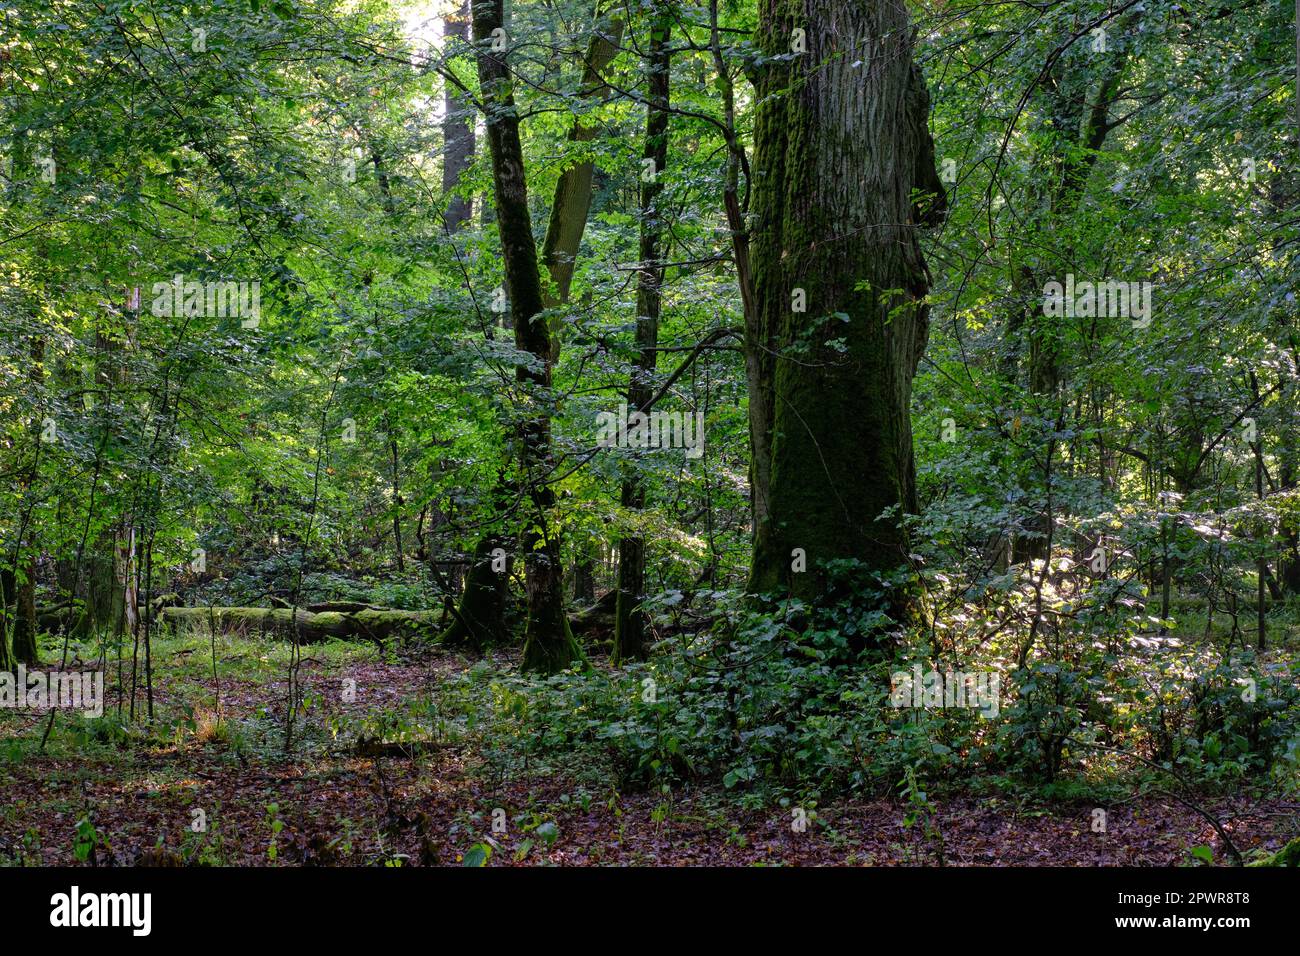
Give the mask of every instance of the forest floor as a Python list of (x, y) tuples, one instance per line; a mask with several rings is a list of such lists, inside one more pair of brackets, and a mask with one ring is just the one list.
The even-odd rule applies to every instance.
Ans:
[[(1222, 841), (1206, 819), (1170, 796), (1153, 792), (1105, 802), (1105, 832), (1094, 829), (1096, 800), (1046, 801), (1026, 791), (931, 795), (918, 817), (912, 804), (890, 799), (853, 799), (818, 806), (802, 832), (796, 832), (789, 807), (755, 802), (717, 785), (621, 792), (588, 766), (531, 766), (486, 755), (462, 739), (368, 753), (354, 734), (358, 711), (376, 728), (444, 678), (474, 663), (459, 655), (435, 650), (410, 658), (342, 642), (305, 648), (298, 679), (308, 706), (297, 719), (294, 749), (284, 755), (287, 650), (283, 644), (221, 637), (215, 643), (219, 681), (212, 676), (213, 644), (198, 635), (160, 639), (154, 647), (156, 730), (146, 735), (126, 720), (93, 722), (60, 714), (45, 751), (38, 747), (48, 716), (18, 712), (0, 713), (0, 864), (179, 865), (183, 862), (224, 865), (455, 865), (469, 860), (511, 865), (1176, 865), (1194, 863), (1193, 848), (1208, 847), (1216, 863), (1227, 862)], [(1200, 794), (1194, 802), (1217, 817), (1239, 850), (1275, 849), (1300, 829), (1300, 803), (1273, 798)], [(116, 690), (109, 686), (106, 716), (117, 710)], [(346, 700), (340, 689), (354, 680), (355, 696)]]

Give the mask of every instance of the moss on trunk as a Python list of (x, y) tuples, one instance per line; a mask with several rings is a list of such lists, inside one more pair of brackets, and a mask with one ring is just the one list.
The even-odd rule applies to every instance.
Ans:
[(13, 658), (31, 668), (40, 664), (37, 640), (38, 620), (36, 601), (36, 568), (34, 559), (29, 559), (23, 571), (23, 581), (18, 584), (13, 633)]
[[(776, 58), (759, 71), (756, 141), (754, 277), (759, 320), (775, 345), (769, 507), (757, 530), (749, 589), (814, 599), (827, 585), (828, 562), (854, 560), (871, 570), (889, 572), (906, 563), (907, 547), (899, 512), (915, 510), (910, 404), (912, 379), (927, 339), (927, 274), (917, 235), (916, 190), (942, 195), (933, 165), (933, 148), (927, 128), (928, 94), (911, 57), (911, 33), (904, 6), (833, 0), (762, 0), (759, 38), (764, 55)], [(806, 53), (789, 56), (795, 29), (805, 31)]]

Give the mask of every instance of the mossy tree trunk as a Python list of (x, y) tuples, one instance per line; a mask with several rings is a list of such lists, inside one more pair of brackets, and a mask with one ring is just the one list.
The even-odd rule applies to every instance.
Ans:
[[(902, 3), (855, 0), (760, 0), (759, 44), (769, 63), (758, 70), (753, 268), (760, 335), (775, 341), (769, 513), (758, 525), (749, 586), (752, 591), (814, 598), (825, 587), (827, 562), (851, 559), (884, 573), (906, 563), (906, 541), (898, 513), (916, 508), (910, 405), (912, 380), (926, 341), (928, 276), (919, 243), (914, 191), (927, 192), (926, 215), (937, 214), (942, 199), (927, 122), (929, 97), (912, 56), (911, 28)], [(798, 571), (796, 548), (806, 557), (806, 572)]]
[(16, 664), (10, 649), (10, 622), (11, 618), (9, 608), (15, 588), (14, 576), (10, 568), (0, 568), (0, 672), (11, 672), (15, 670)]
[(13, 634), (13, 658), (32, 668), (40, 664), (37, 640), (38, 622), (36, 604), (36, 565), (34, 557), (27, 557), (21, 572), (22, 580), (18, 583), (15, 613), (15, 624)]
[[(653, 396), (664, 268), (662, 258), (663, 213), (659, 204), (663, 186), (660, 178), (667, 166), (671, 52), (668, 45), (671, 21), (666, 4), (660, 0), (653, 7), (646, 61), (649, 100), (640, 193), (640, 231), (636, 331), (637, 356), (630, 375), (627, 406), (631, 410), (646, 410)], [(615, 663), (646, 656), (646, 617), (640, 606), (645, 596), (645, 538), (635, 529), (620, 540), (615, 623), (612, 658)], [(621, 505), (626, 509), (639, 512), (645, 505), (645, 483), (634, 469), (621, 484)]]
[[(564, 614), (563, 572), (559, 538), (550, 524), (555, 495), (550, 485), (552, 458), (550, 419), (552, 349), (545, 317), (537, 251), (532, 231), (518, 118), (513, 99), (506, 51), (492, 51), (494, 32), (503, 29), (503, 0), (471, 0), (481, 94), (486, 108), (487, 137), (492, 163), (496, 217), (505, 274), (505, 286), (513, 319), (516, 349), (534, 359), (517, 367), (516, 378), (527, 406), (516, 429), (520, 485), (527, 500), (527, 524), (522, 538), (528, 608), (523, 659), (524, 668), (549, 672), (563, 669), (582, 656)], [(507, 49), (515, 41), (507, 36)]]
[(500, 553), (508, 551), (506, 539), (493, 535), (484, 535), (477, 544), (466, 580), (462, 598), (454, 612), (452, 623), (441, 636), (440, 642), (451, 645), (465, 645), (479, 651), (491, 645), (506, 643), (508, 636), (505, 620), (505, 610), (508, 593), (505, 564), (494, 559), (494, 552)]

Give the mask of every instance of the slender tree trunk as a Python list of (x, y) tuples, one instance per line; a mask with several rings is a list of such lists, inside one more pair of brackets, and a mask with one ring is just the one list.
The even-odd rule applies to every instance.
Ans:
[(723, 199), (744, 318), (744, 355), (746, 370), (750, 456), (749, 474), (752, 530), (755, 534), (768, 514), (771, 455), (771, 428), (774, 399), (773, 380), (775, 353), (770, 329), (760, 319), (756, 305), (748, 228), (739, 189), (741, 167), (746, 163), (744, 149), (735, 132), (735, 107), (734, 86), (722, 51), (718, 21), (718, 0), (710, 0), (710, 42), (723, 114), (723, 124), (728, 150)]
[(399, 446), (395, 435), (392, 431), (390, 426), (389, 435), (394, 503), (393, 525), (394, 543), (394, 551), (397, 570), (401, 572), (405, 570), (402, 535), (401, 514), (401, 509), (404, 502), (401, 492), (400, 481), (400, 467)]
[[(941, 196), (927, 124), (929, 95), (913, 59), (906, 7), (896, 0), (760, 0), (759, 44), (768, 58), (757, 89), (754, 274), (758, 317), (776, 342), (769, 513), (758, 529), (749, 586), (753, 592), (784, 592), (813, 599), (827, 584), (827, 563), (850, 558), (877, 572), (892, 572), (907, 561), (900, 513), (915, 510), (914, 471), (910, 414), (911, 382), (926, 342), (928, 276), (917, 235), (914, 189)], [(796, 29), (804, 33), (806, 52), (790, 54)], [(892, 609), (906, 610), (900, 597)]]
[[(0, 673), (14, 671), (17, 662), (11, 652), (10, 637), (17, 611), (11, 612), (10, 607), (16, 600), (17, 585), (15, 567), (0, 559)], [(16, 109), (9, 118), (12, 176), (9, 184), (7, 200), (12, 205), (20, 201), (21, 195), (22, 171), (27, 168), (28, 154), (25, 130), (20, 130), (16, 123)], [(15, 547), (20, 550), (21, 542), (15, 542)], [(36, 427), (41, 427), (38, 421)]]
[[(447, 83), (444, 92), (444, 116), (442, 125), (444, 141), (443, 170), (442, 186), (444, 194), (451, 194), (456, 190), (465, 171), (472, 165), (475, 151), (474, 115), (472, 109), (458, 93), (454, 84)], [(443, 19), (443, 35), (446, 46), (458, 40), (463, 43), (468, 40), (469, 14), (469, 0), (461, 0), (458, 10)], [(446, 227), (453, 232), (472, 217), (472, 198), (456, 196), (449, 203), (445, 216)]]
[[(543, 288), (543, 304), (551, 307), (567, 302), (574, 267), (589, 213), (592, 188), (593, 163), (585, 162), (566, 170), (559, 180), (543, 246), (544, 260), (558, 294), (553, 297)], [(506, 630), (503, 614), (507, 603), (507, 577), (492, 570), (493, 562), (483, 556), (508, 545), (504, 538), (494, 531), (478, 542), (459, 611), (443, 640), (454, 643), (467, 640), (478, 646), (504, 637)], [(604, 77), (618, 50), (624, 27), (618, 16), (603, 18), (598, 8), (585, 62), (581, 96), (606, 96), (608, 89)], [(594, 137), (596, 131), (577, 118), (570, 135), (571, 140), (585, 142)], [(549, 346), (549, 358), (552, 365), (559, 359), (559, 337), (553, 336)]]
[[(30, 667), (39, 665), (39, 652), (37, 639), (38, 619), (36, 608), (36, 546), (31, 505), (25, 505), (23, 517), (19, 524), (24, 539), (15, 542), (17, 557), (16, 567), (22, 580), (17, 583), (13, 638), (13, 658)], [(44, 358), (44, 341), (36, 336), (31, 347), (32, 364), (28, 379), (38, 391), (42, 384), (42, 365)], [(32, 463), (22, 481), (24, 499), (37, 493), (36, 485), (39, 476), (40, 446), (35, 444)], [(42, 423), (35, 421), (34, 429), (39, 431)]]
[(16, 663), (11, 651), (9, 634), (11, 617), (9, 607), (14, 598), (15, 584), (13, 572), (8, 568), (1, 568), (0, 573), (0, 673), (14, 671)]
[[(670, 51), (668, 45), (671, 21), (667, 4), (661, 0), (654, 4), (647, 55), (648, 93), (647, 125), (643, 155), (644, 161), (640, 195), (640, 231), (636, 331), (637, 358), (631, 371), (627, 403), (629, 410), (646, 410), (653, 396), (653, 379), (656, 365), (663, 276), (662, 251), (663, 215), (658, 203), (663, 187), (660, 178), (667, 165), (670, 82)], [(646, 650), (646, 617), (640, 607), (645, 595), (645, 540), (638, 529), (624, 535), (620, 543), (615, 625), (612, 655), (613, 663), (645, 657)], [(621, 505), (631, 511), (640, 511), (645, 505), (645, 484), (634, 468), (622, 482)]]
[[(1039, 179), (1054, 185), (1042, 191), (1041, 232), (1050, 234), (1076, 213), (1097, 158), (1110, 130), (1110, 109), (1116, 99), (1128, 58), (1123, 53), (1104, 59), (1100, 77), (1086, 99), (1066, 86), (1066, 68), (1062, 64), (1045, 78), (1044, 87), (1049, 91), (1048, 118), (1059, 145), (1049, 158), (1048, 168)], [(1012, 315), (1007, 321), (1007, 354), (1012, 364), (1017, 354), (1023, 355), (1028, 392), (1054, 404), (1065, 376), (1062, 320), (1043, 315), (1041, 291), (1048, 279), (1024, 265), (1016, 276), (1018, 292), (1015, 303), (1030, 302), (1028, 315)], [(1028, 516), (1025, 524), (1030, 533), (1016, 538), (1012, 552), (1012, 564), (1047, 558), (1048, 516), (1042, 511)], [(1065, 276), (1057, 274), (1049, 278), (1062, 283)]]
[(595, 562), (585, 548), (575, 563), (575, 572), (574, 597), (576, 602), (589, 605), (595, 600)]
[(502, 249), (506, 289), (513, 317), (516, 350), (533, 356), (536, 361), (517, 367), (516, 380), (531, 402), (516, 431), (521, 486), (530, 506), (523, 544), (528, 611), (523, 658), (524, 668), (549, 672), (563, 669), (581, 657), (564, 612), (563, 572), (559, 537), (550, 526), (555, 494), (550, 486), (552, 455), (550, 428), (551, 346), (548, 325), (541, 317), (544, 307), (536, 247), (532, 232), (518, 116), (514, 104), (506, 52), (491, 51), (493, 32), (503, 28), (503, 0), (471, 0), (481, 92), (487, 108), (487, 135), (492, 163), (497, 226)]
[[(1267, 608), (1266, 597), (1266, 581), (1268, 577), (1267, 557), (1262, 553), (1257, 557), (1257, 599), (1256, 603), (1257, 619), (1257, 649), (1262, 650), (1266, 649), (1267, 632), (1266, 617)], [(1262, 502), (1265, 496), (1264, 489), (1264, 463), (1262, 442), (1256, 442), (1253, 446), (1255, 461), (1255, 486), (1258, 499)], [(1261, 537), (1267, 540), (1269, 533), (1267, 526), (1261, 528)], [(1255, 380), (1252, 375), (1252, 385)]]
[[(83, 593), (76, 595), (86, 601), (86, 612), (77, 623), (77, 637), (89, 637), (97, 631), (105, 631), (116, 639), (124, 633), (126, 609), (126, 583), (119, 553), (119, 540), (129, 521), (119, 520), (112, 526), (104, 529), (90, 546), (84, 560)], [(125, 365), (119, 343), (101, 330), (96, 330), (96, 383), (105, 392), (98, 401), (111, 402), (113, 392), (125, 384)], [(103, 417), (98, 427), (112, 432), (114, 425), (110, 419)]]

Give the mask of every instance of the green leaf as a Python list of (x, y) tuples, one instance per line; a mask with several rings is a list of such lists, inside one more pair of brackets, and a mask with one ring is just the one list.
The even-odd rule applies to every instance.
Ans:
[(544, 839), (548, 848), (554, 845), (558, 837), (558, 826), (552, 821), (547, 821), (536, 828), (536, 834)]
[(469, 867), (482, 867), (486, 865), (492, 853), (492, 849), (488, 844), (479, 843), (471, 847), (463, 856), (462, 865)]

